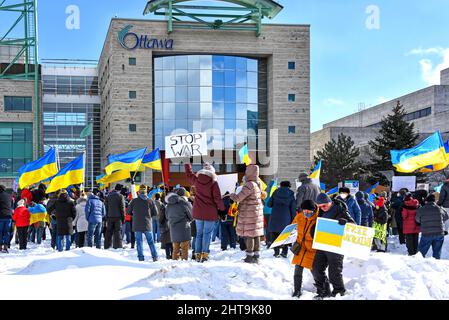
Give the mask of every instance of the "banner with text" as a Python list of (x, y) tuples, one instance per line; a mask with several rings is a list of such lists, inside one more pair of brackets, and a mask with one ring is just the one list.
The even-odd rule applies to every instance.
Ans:
[(208, 156), (207, 143), (207, 137), (206, 133), (193, 133), (191, 134), (181, 134), (165, 137), (165, 145), (166, 157), (167, 159), (178, 158), (190, 158), (200, 156)]

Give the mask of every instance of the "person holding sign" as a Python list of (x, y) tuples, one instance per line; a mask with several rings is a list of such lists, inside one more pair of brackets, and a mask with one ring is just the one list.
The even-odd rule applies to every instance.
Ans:
[[(343, 262), (344, 256), (339, 254), (320, 250), (317, 250), (315, 257), (313, 268), (313, 275), (317, 289), (317, 295), (314, 299), (323, 299), (331, 296), (336, 297), (339, 293), (342, 297), (345, 294), (346, 290), (344, 285), (342, 273), (343, 269)], [(350, 215), (346, 204), (342, 201), (337, 199), (331, 200), (328, 195), (323, 193), (319, 194), (316, 202), (319, 208), (318, 218), (325, 218), (338, 221), (340, 225), (346, 225), (346, 223), (355, 223), (355, 222)], [(328, 267), (329, 269), (329, 278), (327, 277), (325, 272)], [(333, 287), (333, 290), (331, 294), (329, 280)]]
[(385, 199), (382, 197), (377, 197), (375, 201), (374, 219), (373, 228), (375, 229), (374, 244), (374, 249), (378, 252), (386, 252), (387, 244), (387, 228), (388, 214), (387, 210), (385, 206)]
[(293, 224), (297, 223), (297, 238), (296, 243), (293, 244), (292, 251), (295, 255), (292, 262), (295, 266), (294, 279), (294, 291), (292, 296), (298, 298), (302, 295), (301, 289), (302, 285), (303, 272), (304, 268), (308, 269), (312, 271), (316, 252), (316, 250), (312, 248), (315, 229), (318, 213), (318, 207), (314, 201), (310, 200), (306, 200), (301, 205), (301, 212), (297, 215), (293, 221)]

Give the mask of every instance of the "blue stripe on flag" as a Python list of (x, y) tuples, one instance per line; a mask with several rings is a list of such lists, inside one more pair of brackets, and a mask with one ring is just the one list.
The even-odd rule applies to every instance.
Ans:
[(343, 236), (344, 234), (345, 226), (340, 225), (336, 222), (324, 220), (319, 220), (318, 225), (317, 223), (317, 228), (316, 232), (323, 232), (336, 235)]

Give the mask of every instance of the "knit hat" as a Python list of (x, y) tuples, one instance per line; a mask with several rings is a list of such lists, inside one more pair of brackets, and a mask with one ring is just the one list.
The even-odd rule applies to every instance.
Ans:
[(19, 200), (17, 204), (17, 207), (25, 207), (25, 200), (21, 199), (23, 200)]
[(301, 182), (307, 179), (309, 175), (306, 173), (301, 173), (299, 176), (298, 180)]
[(176, 191), (176, 194), (181, 197), (187, 196), (186, 195), (186, 189), (182, 187), (180, 189), (179, 187)]
[(375, 201), (375, 202), (376, 207), (380, 207), (379, 208), (384, 206), (385, 202), (385, 199), (382, 197), (381, 197)]
[(332, 203), (332, 201), (328, 195), (324, 193), (320, 193), (317, 198), (316, 203), (318, 205), (330, 203)]
[(426, 201), (427, 202), (435, 202), (436, 200), (436, 198), (434, 194), (431, 194), (427, 196)]
[(346, 187), (341, 187), (343, 188), (339, 188), (339, 193), (345, 193), (350, 194), (350, 189)]
[(361, 191), (360, 191), (356, 193), (356, 199), (359, 200), (364, 199), (364, 193)]
[(210, 171), (214, 173), (216, 173), (216, 171), (214, 167), (210, 164), (209, 163), (205, 163), (203, 167), (203, 169)]
[(305, 200), (301, 205), (301, 209), (304, 210), (312, 211), (316, 211), (317, 207), (316, 203), (314, 201), (310, 200)]

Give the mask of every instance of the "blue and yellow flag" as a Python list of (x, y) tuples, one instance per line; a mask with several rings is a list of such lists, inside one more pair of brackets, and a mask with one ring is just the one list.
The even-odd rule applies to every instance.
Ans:
[(101, 184), (108, 185), (112, 183), (120, 181), (129, 179), (131, 178), (130, 171), (128, 170), (119, 170), (114, 172), (109, 175), (102, 175), (98, 177), (97, 178), (97, 183)]
[(57, 157), (57, 153), (56, 148), (51, 148), (42, 158), (26, 164), (19, 169), (19, 175), (18, 180), (20, 189), (23, 189), (40, 182), (45, 180), (53, 176), (58, 173)]
[(37, 205), (28, 208), (28, 209), (30, 213), (30, 225), (31, 225), (37, 222), (45, 222), (50, 223), (50, 220), (45, 207), (41, 204), (37, 204)]
[(115, 171), (121, 170), (125, 169), (131, 172), (137, 172), (141, 165), (146, 152), (148, 148), (143, 148), (138, 150), (137, 150), (118, 155), (110, 155), (108, 158), (108, 164), (105, 169), (106, 174), (109, 175)]
[(369, 194), (375, 194), (375, 192), (377, 188), (379, 185), (379, 183), (377, 183), (367, 189), (365, 192)]
[(272, 208), (268, 207), (268, 203), (270, 199), (273, 195), (276, 190), (278, 189), (278, 185), (276, 180), (272, 180), (269, 185), (267, 189), (268, 198), (264, 201), (264, 214), (268, 215), (272, 213)]
[(341, 248), (343, 240), (344, 230), (345, 232), (345, 226), (341, 226), (335, 221), (327, 219), (322, 219), (320, 218), (317, 224), (315, 234), (314, 243), (318, 243), (324, 245)]
[(398, 172), (407, 173), (411, 173), (421, 168), (440, 163), (446, 163), (447, 161), (444, 145), (440, 132), (438, 131), (413, 148), (402, 150), (391, 150), (391, 155), (392, 163)]
[(449, 165), (449, 141), (447, 141), (444, 145), (444, 147), (446, 155), (446, 159), (448, 162), (434, 164), (420, 169), (420, 172), (423, 173), (428, 173), (440, 171), (446, 169)]
[(338, 194), (339, 190), (339, 187), (337, 187), (339, 186), (335, 187), (326, 192), (326, 193), (328, 196), (332, 196)]
[(162, 163), (160, 153), (160, 149), (158, 148), (146, 156), (145, 156), (142, 162), (142, 166), (144, 166), (151, 169), (159, 171), (162, 171)]
[(247, 144), (246, 144), (239, 150), (239, 154), (241, 162), (243, 163), (247, 166), (248, 166), (253, 163), (252, 162), (251, 158), (249, 157), (249, 153)]
[(53, 177), (51, 182), (46, 191), (47, 194), (52, 193), (65, 188), (69, 187), (70, 185), (83, 184), (85, 177), (85, 170), (84, 155), (82, 155), (68, 164), (62, 169)]
[(322, 161), (319, 161), (319, 162), (316, 167), (313, 171), (309, 177), (311, 179), (320, 179), (320, 175), (321, 171)]

